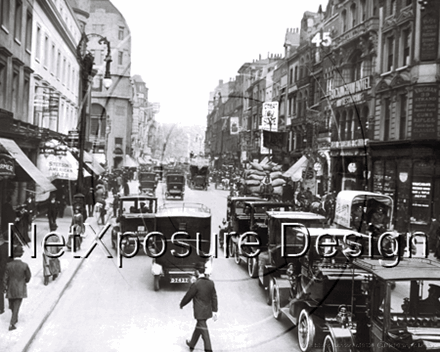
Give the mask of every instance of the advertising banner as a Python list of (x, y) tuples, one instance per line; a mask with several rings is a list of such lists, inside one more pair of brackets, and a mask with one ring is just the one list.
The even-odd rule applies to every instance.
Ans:
[(265, 102), (267, 103), (263, 103), (262, 118), (262, 122), (261, 129), (275, 132), (278, 131), (278, 102)]

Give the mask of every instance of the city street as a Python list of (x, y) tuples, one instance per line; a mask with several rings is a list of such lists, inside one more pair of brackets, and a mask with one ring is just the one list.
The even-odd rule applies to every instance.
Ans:
[[(85, 261), (55, 309), (42, 328), (29, 348), (28, 351), (144, 351), (148, 350), (175, 351), (188, 351), (185, 341), (191, 336), (195, 323), (193, 316), (192, 303), (180, 311), (179, 304), (188, 286), (164, 284), (158, 292), (153, 291), (153, 277), (150, 271), (152, 259), (141, 253), (134, 258), (124, 260), (122, 268), (118, 268), (116, 258), (108, 259), (101, 249), (95, 248), (90, 257)], [(215, 282), (219, 301), (219, 321), (208, 321), (214, 351), (297, 351), (296, 331), (287, 320), (276, 321), (272, 316), (272, 308), (265, 303), (263, 290), (259, 287), (256, 279), (250, 279), (244, 265), (237, 266), (233, 259), (224, 258), (223, 250), (219, 249), (218, 256), (214, 261), (214, 268), (212, 278)], [(214, 189), (212, 185), (208, 191), (186, 189), (184, 202), (201, 202), (212, 209), (212, 231), (216, 232), (226, 212), (226, 199), (228, 192)], [(163, 204), (162, 184), (158, 184), (159, 205)], [(103, 241), (113, 254), (110, 243), (110, 233), (107, 233)], [(137, 182), (131, 182), (130, 187), (132, 192), (137, 189)], [(203, 343), (201, 339), (195, 349), (203, 351)], [(167, 202), (182, 202), (177, 200), (167, 200)]]

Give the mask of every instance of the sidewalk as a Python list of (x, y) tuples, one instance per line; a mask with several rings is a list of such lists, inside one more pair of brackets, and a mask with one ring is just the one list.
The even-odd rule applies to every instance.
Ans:
[[(29, 265), (32, 275), (31, 281), (27, 285), (28, 298), (23, 299), (19, 314), (19, 319), (16, 330), (8, 331), (11, 312), (8, 308), (8, 302), (5, 298), (5, 313), (0, 316), (0, 351), (17, 352), (25, 351), (41, 327), (54, 309), (69, 284), (83, 263), (84, 258), (73, 258), (74, 253), (65, 248), (64, 254), (60, 257), (61, 273), (54, 282), (51, 277), (48, 285), (44, 287), (43, 262), (41, 243), (43, 238), (49, 231), (49, 223), (46, 216), (40, 216), (33, 222), (37, 225), (36, 244), (36, 256), (32, 258), (33, 243), (29, 243), (30, 247), (25, 247), (25, 253), (21, 259)], [(75, 255), (83, 257), (89, 249), (96, 235), (103, 226), (97, 224), (96, 217), (88, 217), (86, 221), (86, 229), (81, 248)], [(71, 207), (67, 207), (63, 218), (57, 218), (58, 228), (56, 232), (61, 235), (67, 240), (72, 216)], [(112, 200), (110, 197), (107, 201), (107, 213), (106, 217), (107, 223), (112, 215), (112, 208), (108, 205)]]

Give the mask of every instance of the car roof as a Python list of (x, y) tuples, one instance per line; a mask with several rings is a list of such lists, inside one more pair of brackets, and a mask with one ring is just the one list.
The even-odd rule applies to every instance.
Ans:
[(306, 220), (325, 220), (326, 218), (325, 216), (310, 212), (294, 211), (268, 211), (267, 214), (271, 217), (279, 219)]
[(386, 267), (386, 263), (392, 263), (393, 260), (367, 259), (355, 259), (353, 263), (358, 267), (367, 271), (368, 272), (385, 280), (392, 280), (435, 279), (440, 279), (440, 263), (426, 258), (401, 258), (399, 264), (393, 267)]
[(274, 201), (260, 200), (254, 201), (246, 201), (246, 203), (251, 205), (252, 206), (268, 205), (272, 205), (281, 207), (286, 206), (293, 206), (292, 204), (288, 203), (283, 203)]
[(157, 197), (146, 196), (142, 195), (129, 195), (127, 196), (122, 196), (118, 199), (121, 201), (126, 200), (157, 200)]
[(159, 207), (158, 211), (156, 215), (159, 217), (176, 216), (186, 216), (199, 217), (206, 218), (211, 217), (211, 210), (202, 203), (169, 203)]
[(230, 201), (246, 201), (259, 200), (263, 200), (263, 198), (259, 197), (252, 197), (240, 196), (230, 197)]

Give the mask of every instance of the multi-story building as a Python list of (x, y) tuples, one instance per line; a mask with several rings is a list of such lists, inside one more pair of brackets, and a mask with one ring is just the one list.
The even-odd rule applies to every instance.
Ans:
[(81, 38), (81, 28), (68, 2), (62, 0), (55, 2), (47, 0), (45, 1), (36, 1), (34, 5), (33, 20), (33, 48), (31, 58), (31, 67), (34, 71), (31, 80), (31, 95), (30, 100), (33, 104), (30, 114), (30, 122), (37, 126), (49, 129), (65, 135), (71, 130), (77, 127), (78, 117), (79, 74), (80, 69), (77, 57), (76, 48)]
[(374, 70), (376, 66), (378, 51), (379, 10), (377, 1), (352, 0), (343, 2), (329, 1), (327, 9), (327, 17), (330, 24), (328, 32), (331, 39), (330, 53), (326, 56), (323, 64), (327, 89), (327, 97), (332, 110), (331, 160), (332, 165), (333, 185), (332, 189), (338, 192), (343, 189), (364, 190), (368, 188), (369, 150), (369, 123), (374, 115), (374, 89), (375, 81)]
[(30, 100), (32, 68), (32, 56), (35, 49), (33, 41), (34, 1), (3, 1), (1, 5), (0, 20), (0, 120), (1, 124), (0, 135), (0, 207), (11, 196), (14, 204), (23, 203), (26, 197), (30, 195), (30, 190), (35, 190), (37, 184), (42, 192), (47, 193), (56, 189), (35, 166), (39, 145), (46, 131), (31, 124)]
[(374, 118), (371, 126), (373, 131), (370, 143), (371, 154), (370, 185), (373, 191), (386, 193), (393, 197), (395, 205), (396, 225), (399, 230), (427, 230), (432, 218), (438, 219), (440, 212), (440, 163), (439, 92), (440, 72), (439, 31), (440, 5), (438, 1), (428, 1), (423, 6), (417, 1), (395, 1), (387, 0), (382, 2), (377, 14), (379, 22), (377, 71), (379, 75), (375, 84), (375, 95)]
[(148, 100), (148, 89), (145, 84), (140, 75), (135, 75), (132, 77), (133, 85), (133, 114), (132, 137), (132, 156), (137, 160), (139, 164), (146, 164), (151, 158), (152, 153), (151, 151), (151, 147), (153, 143), (153, 137), (154, 133), (153, 131), (155, 123), (155, 114), (159, 112), (159, 103), (150, 103)]
[[(88, 131), (89, 139), (95, 141), (95, 150), (105, 150), (107, 165), (109, 169), (118, 168), (125, 166), (126, 155), (130, 155), (131, 151), (132, 116), (133, 112), (131, 78), (130, 70), (131, 64), (131, 37), (128, 25), (124, 18), (117, 8), (109, 0), (90, 0), (90, 14), (85, 29), (86, 34), (98, 34), (98, 36), (91, 36), (88, 47), (95, 59), (94, 68), (97, 72), (93, 80), (92, 95), (92, 102), (90, 118), (91, 123)], [(107, 90), (104, 86), (103, 82), (106, 65), (107, 46), (98, 42), (104, 36), (110, 43), (111, 53), (111, 71), (112, 85)]]

